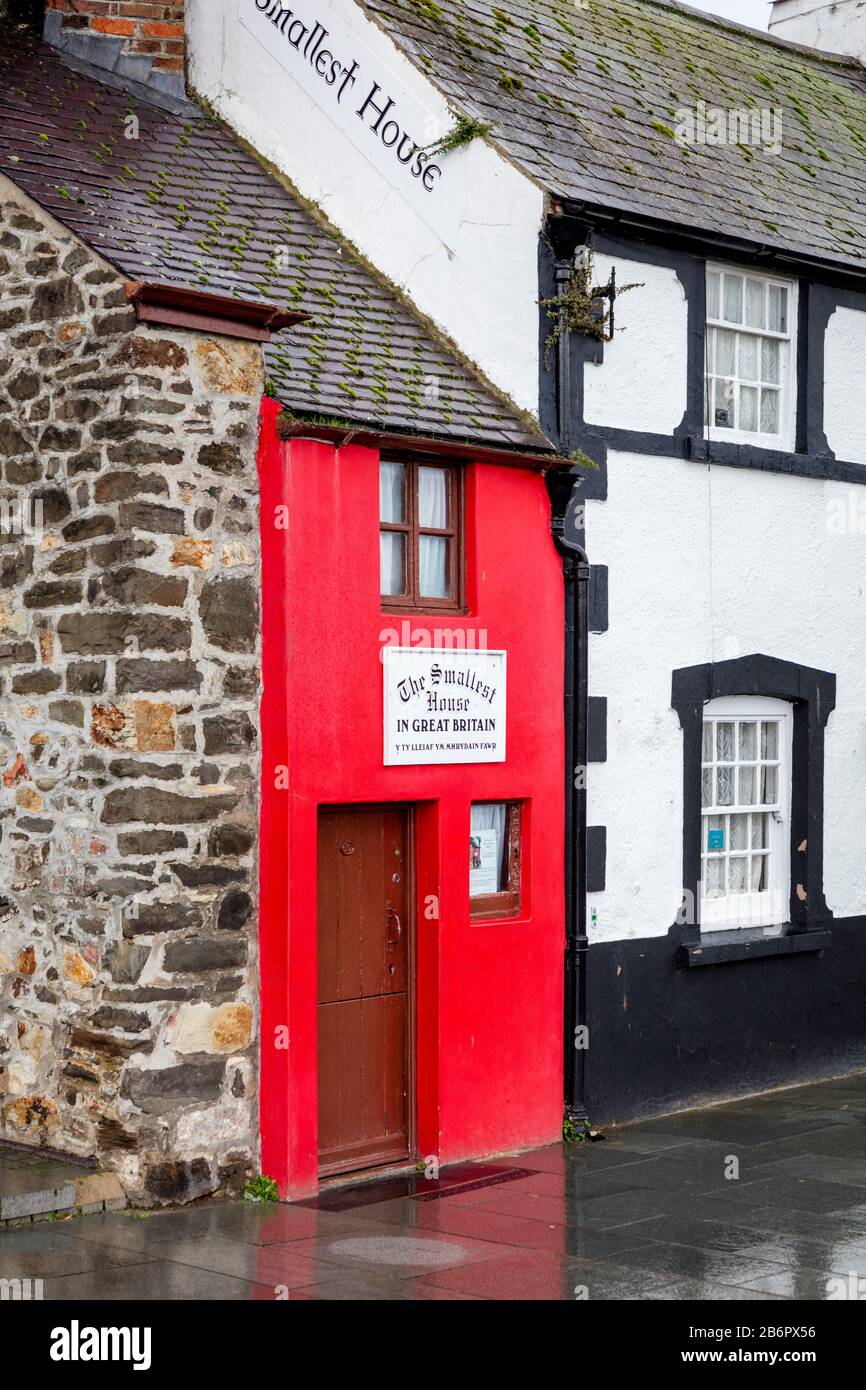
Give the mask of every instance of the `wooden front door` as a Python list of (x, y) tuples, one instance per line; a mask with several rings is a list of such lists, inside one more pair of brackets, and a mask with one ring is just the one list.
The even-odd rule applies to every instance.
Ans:
[(332, 1174), (395, 1161), (410, 1154), (410, 903), (407, 855), (407, 816), (404, 810), (355, 808), (320, 812), (318, 832), (318, 1109), (320, 1174)]

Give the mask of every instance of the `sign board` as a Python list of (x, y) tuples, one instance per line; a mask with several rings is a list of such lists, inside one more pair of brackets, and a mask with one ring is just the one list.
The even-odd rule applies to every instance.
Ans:
[(442, 764), (504, 762), (506, 755), (506, 652), (387, 647), (382, 652), (384, 679), (384, 765)]
[(443, 240), (452, 242), (457, 230), (443, 194), (444, 165), (427, 150), (448, 128), (427, 108), (340, 17), (326, 0), (238, 0), (239, 20), (344, 135)]
[(499, 891), (499, 852), (498, 835), (495, 828), (473, 832), (470, 836), (470, 897), (495, 894)]

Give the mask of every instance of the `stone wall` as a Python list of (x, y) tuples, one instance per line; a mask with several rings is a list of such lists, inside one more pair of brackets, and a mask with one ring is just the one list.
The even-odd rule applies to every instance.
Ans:
[(258, 795), (259, 587), (256, 457), (263, 368), (257, 344), (136, 325), (118, 274), (0, 179), (0, 1073), (0, 1137), (95, 1156), (116, 1169), (131, 1195), (144, 1203), (186, 1199), (220, 1187), (237, 1188), (256, 1161), (256, 867)]

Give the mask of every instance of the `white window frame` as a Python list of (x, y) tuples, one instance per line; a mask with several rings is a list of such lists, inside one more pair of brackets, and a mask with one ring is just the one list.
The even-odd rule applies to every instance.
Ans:
[[(790, 842), (792, 770), (793, 708), (789, 702), (769, 697), (738, 696), (718, 698), (703, 704), (703, 720), (735, 721), (735, 749), (736, 767), (741, 765), (738, 721), (747, 722), (764, 719), (778, 720), (780, 724), (778, 745), (777, 800), (774, 807), (741, 805), (708, 808), (701, 806), (701, 908), (700, 923), (702, 931), (782, 925), (790, 918), (791, 865)], [(707, 849), (710, 815), (759, 814), (768, 814), (767, 848), (770, 854), (766, 890), (712, 898), (704, 896), (705, 862), (714, 855)], [(732, 849), (727, 841), (719, 857), (729, 857)], [(755, 756), (761, 757), (760, 742)], [(702, 782), (705, 764), (702, 753)], [(714, 747), (714, 767), (717, 751)]]
[[(704, 410), (707, 417), (707, 387), (711, 374), (709, 370), (710, 330), (718, 328), (730, 330), (737, 334), (775, 339), (787, 345), (787, 351), (781, 351), (779, 420), (779, 432), (775, 434), (718, 427), (713, 417), (705, 418), (705, 437), (715, 442), (727, 442), (789, 452), (795, 449), (798, 318), (798, 285), (795, 281), (757, 271), (750, 267), (709, 261), (706, 268), (707, 287), (711, 273), (736, 275), (768, 285), (785, 288), (788, 293), (788, 326), (785, 334), (763, 329), (749, 328), (745, 323), (733, 324), (720, 317), (710, 319), (708, 298), (705, 331), (704, 374)], [(720, 315), (724, 306), (723, 281), (720, 287)], [(760, 419), (760, 398), (758, 408)], [(738, 383), (742, 380), (735, 376)]]

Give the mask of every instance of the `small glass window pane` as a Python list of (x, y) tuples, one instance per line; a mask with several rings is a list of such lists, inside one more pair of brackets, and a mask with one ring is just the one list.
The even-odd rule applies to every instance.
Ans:
[(748, 279), (746, 283), (746, 322), (748, 326), (761, 329), (765, 328), (764, 313), (765, 287), (764, 282)]
[(743, 279), (739, 275), (724, 274), (724, 320), (733, 323), (741, 323), (743, 316)]
[(733, 403), (734, 387), (732, 381), (717, 378), (715, 382), (715, 402), (714, 417), (716, 426), (720, 428), (734, 428), (734, 416)]
[(767, 815), (762, 813), (751, 815), (751, 847), (754, 849), (763, 849), (767, 847)]
[(703, 763), (711, 763), (713, 760), (713, 724), (709, 721), (704, 721), (703, 726), (702, 759)]
[(761, 892), (766, 891), (767, 884), (766, 882), (767, 856), (763, 855), (759, 856), (753, 856), (751, 860), (751, 892)]
[(744, 850), (748, 848), (748, 815), (740, 814), (729, 817), (730, 831), (730, 843), (729, 848), (733, 851)]
[(761, 432), (774, 435), (778, 433), (779, 403), (779, 392), (765, 389), (761, 393)]
[(747, 892), (747, 874), (749, 861), (747, 857), (738, 857), (729, 859), (729, 893), (735, 894)]
[(704, 769), (702, 773), (702, 807), (710, 807), (713, 803), (713, 776), (712, 769)]
[(745, 761), (755, 760), (757, 756), (757, 725), (753, 723), (741, 723), (739, 727), (739, 754), (741, 759)]
[(716, 336), (716, 374), (723, 376), (733, 376), (736, 371), (736, 352), (737, 336), (733, 331), (725, 329), (718, 329)]
[(449, 597), (448, 568), (448, 540), (443, 537), (434, 537), (422, 535), (419, 539), (419, 587), (421, 596), (427, 598)]
[(735, 757), (734, 728), (733, 723), (721, 722), (717, 726), (717, 746), (719, 762), (733, 762)]
[(402, 463), (382, 462), (380, 466), (380, 521), (387, 523), (406, 523), (406, 485), (405, 468)]
[(707, 898), (717, 898), (725, 895), (725, 869), (726, 861), (723, 857), (716, 859), (706, 859), (705, 864), (705, 890)]
[(470, 827), (470, 896), (476, 897), (507, 890), (507, 863), (506, 844), (508, 809), (506, 804), (475, 804), (471, 806)]
[(758, 378), (759, 344), (761, 340), (752, 335), (741, 335), (739, 341), (739, 375), (742, 380), (750, 382), (757, 382)]
[(756, 785), (756, 769), (752, 767), (742, 766), (739, 771), (739, 804), (746, 806), (755, 805)]
[(380, 532), (380, 591), (382, 595), (403, 595), (406, 591), (405, 535), (397, 532)]
[(763, 759), (774, 760), (778, 757), (778, 724), (766, 722), (762, 724), (762, 738), (761, 755)]
[(418, 490), (419, 524), (421, 528), (446, 529), (448, 525), (447, 510), (447, 476), (445, 470), (421, 466), (418, 471)]
[(788, 324), (788, 316), (787, 305), (788, 293), (786, 288), (782, 286), (770, 285), (768, 299), (768, 330), (787, 334)]
[(761, 802), (766, 805), (775, 805), (777, 798), (777, 768), (773, 766), (766, 766), (761, 769)]
[(717, 772), (717, 806), (728, 806), (734, 804), (734, 783), (735, 769), (731, 767), (718, 767)]
[(761, 382), (777, 385), (780, 380), (780, 344), (777, 339), (761, 339)]
[(708, 275), (707, 284), (707, 311), (709, 319), (715, 319), (719, 318), (720, 303), (720, 277), (719, 273), (710, 271)]
[(739, 428), (744, 431), (758, 432), (758, 391), (756, 387), (744, 387), (740, 388), (739, 405), (740, 403)]

